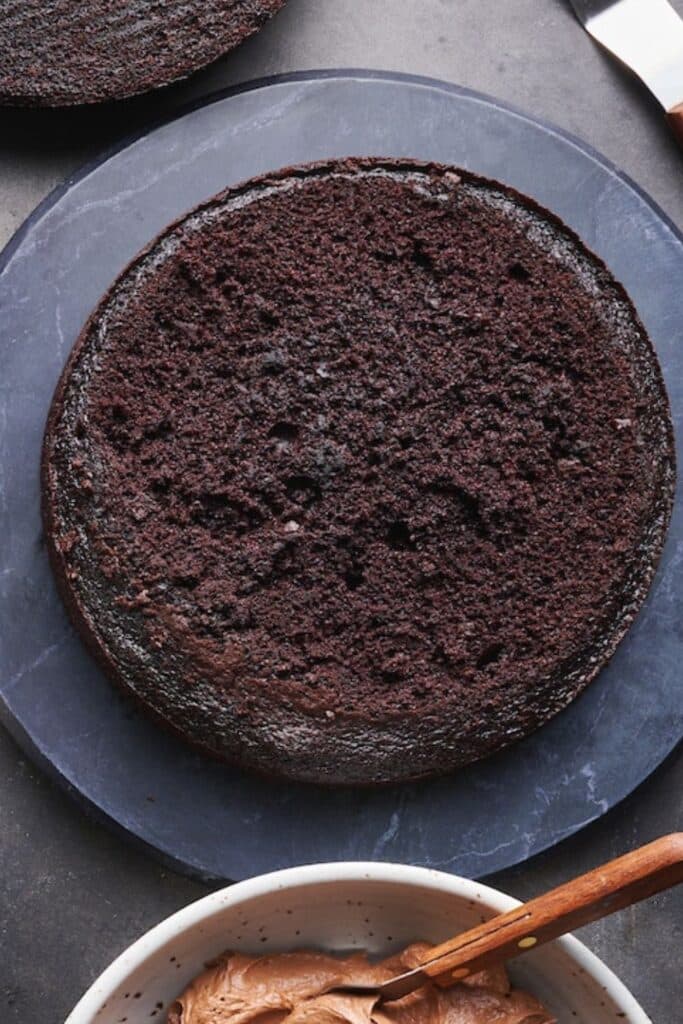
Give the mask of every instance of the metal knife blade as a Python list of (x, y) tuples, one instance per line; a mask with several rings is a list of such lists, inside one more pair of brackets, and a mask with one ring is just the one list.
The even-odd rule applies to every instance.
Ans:
[(683, 20), (666, 0), (576, 0), (570, 0), (579, 19), (592, 37), (630, 68), (646, 85), (668, 112), (683, 103)]

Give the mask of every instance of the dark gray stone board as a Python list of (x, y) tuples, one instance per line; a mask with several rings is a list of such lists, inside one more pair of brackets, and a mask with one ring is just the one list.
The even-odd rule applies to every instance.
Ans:
[(92, 810), (180, 869), (206, 879), (235, 879), (291, 864), (328, 860), (372, 859), (414, 862), (477, 877), (509, 867), (565, 838), (607, 811), (643, 781), (677, 744), (683, 733), (683, 581), (683, 505), (680, 488), (662, 565), (647, 603), (608, 668), (578, 701), (535, 735), (500, 755), (445, 779), (372, 791), (328, 790), (261, 780), (196, 755), (132, 710), (104, 679), (73, 632), (55, 590), (41, 537), (38, 466), (44, 421), (57, 377), (85, 318), (114, 278), (139, 249), (175, 217), (229, 184), (287, 164), (342, 155), (400, 155), (451, 162), (510, 183), (554, 210), (598, 252), (629, 290), (660, 354), (673, 407), (679, 451), (683, 422), (683, 239), (660, 211), (609, 163), (573, 138), (480, 95), (435, 81), (360, 71), (311, 73), (266, 81), (219, 97), (149, 132), (76, 175), (42, 204), (6, 249), (0, 264), (0, 706), (4, 722), (30, 754)]

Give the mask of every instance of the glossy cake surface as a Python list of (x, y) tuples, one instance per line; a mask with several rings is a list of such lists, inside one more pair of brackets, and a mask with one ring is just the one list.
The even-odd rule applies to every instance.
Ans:
[(48, 543), (60, 588), (78, 627), (113, 679), (186, 740), (217, 756), (262, 772), (321, 782), (374, 783), (436, 774), (485, 756), (535, 729), (572, 700), (607, 661), (648, 591), (663, 541), (672, 501), (674, 459), (668, 406), (656, 357), (628, 298), (601, 263), (551, 214), (504, 186), (452, 169), (403, 161), (355, 160), (289, 170), (230, 190), (173, 225), (127, 269), (95, 311), (75, 346), (55, 396), (45, 438), (43, 484)]

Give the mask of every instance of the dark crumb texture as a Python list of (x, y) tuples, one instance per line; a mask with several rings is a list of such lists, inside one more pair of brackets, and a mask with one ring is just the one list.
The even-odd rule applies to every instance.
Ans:
[(223, 55), (263, 25), (284, 4), (285, 0), (0, 0), (0, 105), (60, 106), (123, 98), (178, 80)]
[(610, 656), (647, 592), (662, 545), (672, 501), (674, 455), (668, 407), (655, 355), (627, 297), (605, 269), (558, 220), (512, 190), (466, 173), (433, 166), (366, 159), (296, 169), (228, 191), (168, 230), (124, 273), (87, 324), (71, 356), (53, 403), (44, 445), (44, 507), (53, 563), (71, 613), (112, 676), (163, 721), (207, 752), (265, 772), (321, 782), (369, 783), (429, 775), (480, 758), (535, 729), (574, 698)]

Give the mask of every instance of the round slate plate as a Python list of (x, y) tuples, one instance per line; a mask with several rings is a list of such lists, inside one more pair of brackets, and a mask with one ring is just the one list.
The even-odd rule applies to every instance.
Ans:
[(67, 183), (42, 204), (6, 249), (0, 267), (0, 692), (5, 723), (29, 752), (88, 805), (176, 867), (207, 879), (234, 879), (293, 864), (329, 860), (379, 859), (422, 864), (476, 877), (508, 867), (576, 832), (631, 792), (672, 750), (683, 733), (683, 699), (680, 666), (683, 661), (683, 503), (679, 492), (664, 558), (650, 597), (610, 665), (575, 703), (535, 735), (492, 759), (440, 780), (373, 791), (334, 790), (262, 780), (202, 758), (139, 716), (110, 686), (82, 647), (56, 594), (40, 533), (38, 459), (46, 412), (60, 369), (89, 311), (133, 255), (171, 220), (231, 183), (286, 165), (335, 155), (403, 155), (458, 164), (509, 183), (556, 211), (602, 256), (632, 295), (663, 362), (680, 444), (683, 427), (683, 239), (646, 197), (606, 161), (574, 139), (477, 94), (439, 82), (363, 71), (314, 73), (274, 79), (222, 95), (135, 140)]

